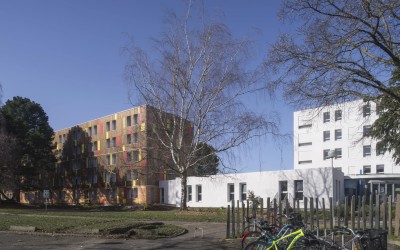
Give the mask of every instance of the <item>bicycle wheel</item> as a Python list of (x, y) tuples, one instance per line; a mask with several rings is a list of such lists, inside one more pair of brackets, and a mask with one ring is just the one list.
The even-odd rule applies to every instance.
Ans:
[(257, 241), (262, 235), (262, 233), (257, 231), (252, 231), (248, 232), (243, 235), (241, 240), (242, 248), (243, 249), (250, 243), (254, 241)]
[(264, 250), (271, 246), (271, 243), (268, 243), (264, 241), (256, 241), (249, 243), (245, 248), (245, 250)]
[(256, 225), (252, 225), (245, 227), (242, 232), (244, 234), (246, 234), (248, 232), (255, 232), (253, 231), (261, 232), (263, 229), (260, 227)]

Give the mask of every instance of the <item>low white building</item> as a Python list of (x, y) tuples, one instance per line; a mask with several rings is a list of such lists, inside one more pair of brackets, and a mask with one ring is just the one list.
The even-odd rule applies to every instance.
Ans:
[[(189, 177), (187, 184), (187, 205), (190, 207), (226, 207), (231, 204), (231, 200), (239, 201), (243, 201), (247, 200), (248, 192), (253, 191), (256, 196), (261, 196), (266, 203), (268, 197), (272, 199), (276, 198), (279, 199), (287, 196), (291, 204), (294, 198), (298, 199), (301, 207), (303, 206), (303, 197), (318, 197), (321, 203), (323, 197), (327, 206), (329, 203), (329, 197), (333, 197), (334, 201), (342, 200), (344, 196), (343, 184), (344, 180), (344, 175), (339, 169), (329, 168), (314, 168), (312, 169), (303, 169), (241, 173), (222, 175), (215, 175), (207, 177)], [(159, 185), (161, 189), (161, 200), (167, 204), (173, 204), (179, 207), (181, 198), (180, 178), (176, 178), (175, 180), (161, 181)]]

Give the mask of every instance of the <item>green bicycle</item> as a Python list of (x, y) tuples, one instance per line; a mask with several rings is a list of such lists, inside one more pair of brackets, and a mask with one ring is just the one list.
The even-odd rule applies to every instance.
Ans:
[(245, 247), (246, 250), (253, 250), (251, 249), (260, 250), (276, 250), (285, 249), (289, 250), (294, 249), (299, 249), (299, 248), (296, 244), (296, 243), (300, 238), (304, 237), (304, 233), (302, 229), (298, 229), (298, 230), (283, 236), (271, 242), (262, 241), (258, 241), (252, 242)]

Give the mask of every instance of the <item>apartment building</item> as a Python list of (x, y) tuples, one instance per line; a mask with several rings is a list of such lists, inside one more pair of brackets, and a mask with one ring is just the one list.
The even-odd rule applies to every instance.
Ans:
[(400, 166), (396, 165), (393, 161), (390, 153), (376, 150), (376, 141), (372, 139), (368, 136), (372, 124), (379, 116), (381, 111), (376, 103), (372, 102), (364, 102), (362, 99), (326, 107), (303, 110), (294, 112), (294, 169), (316, 168), (314, 167), (338, 168), (343, 172), (346, 177), (344, 185), (346, 194), (382, 193), (393, 194), (400, 191)]
[[(155, 109), (149, 106), (140, 106), (134, 108), (103, 117), (55, 132), (56, 155), (58, 159), (54, 176), (48, 178), (53, 178), (53, 186), (50, 199), (51, 203), (77, 204), (124, 205), (160, 203), (160, 196), (159, 181), (168, 179), (168, 172), (163, 166), (165, 159), (161, 162), (150, 156), (156, 151), (160, 153), (151, 134), (157, 126), (153, 118)], [(28, 202), (39, 197), (30, 197), (28, 193), (23, 199)], [(41, 197), (37, 193), (34, 195)]]

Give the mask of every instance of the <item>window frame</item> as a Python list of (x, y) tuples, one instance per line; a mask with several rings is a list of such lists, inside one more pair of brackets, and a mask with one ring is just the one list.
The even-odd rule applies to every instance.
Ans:
[(371, 145), (363, 145), (363, 157), (371, 156)]
[(370, 103), (366, 103), (368, 104), (364, 104), (363, 107), (363, 117), (366, 117), (371, 115), (371, 107)]
[(192, 185), (187, 185), (187, 201), (190, 202), (192, 201)]
[[(300, 201), (304, 200), (304, 184), (303, 180), (294, 180), (294, 196), (295, 200), (300, 200)], [(301, 189), (302, 190), (298, 189), (298, 185), (296, 184), (301, 183)], [(301, 193), (301, 200), (299, 197)]]
[(138, 150), (134, 150), (132, 154), (133, 162), (139, 162), (139, 151)]
[(200, 185), (196, 185), (196, 200), (197, 202), (201, 202), (202, 200), (202, 185), (198, 184)]
[(342, 157), (342, 148), (335, 148), (335, 159), (341, 159)]
[(126, 116), (126, 121), (127, 127), (130, 127), (132, 125), (132, 121), (130, 120), (132, 120), (130, 115), (128, 116)]
[(330, 112), (323, 112), (323, 123), (327, 123), (330, 122)]
[(240, 185), (240, 200), (243, 201), (247, 200), (247, 183), (242, 183), (238, 184)]
[(342, 110), (335, 110), (335, 121), (343, 120), (342, 119)]
[(324, 142), (329, 141), (330, 141), (330, 130), (325, 130), (327, 131), (323, 131), (323, 140)]
[(384, 164), (377, 164), (376, 167), (376, 173), (379, 174), (384, 174)]
[(363, 165), (363, 174), (371, 174), (371, 165)]
[(235, 199), (235, 187), (234, 183), (227, 183), (227, 201), (230, 202)]
[(370, 135), (371, 129), (372, 126), (370, 125), (364, 125), (363, 128), (363, 137), (368, 137)]
[[(342, 138), (342, 129), (335, 129), (335, 142), (337, 140), (341, 140)], [(340, 136), (339, 134), (340, 132)]]

